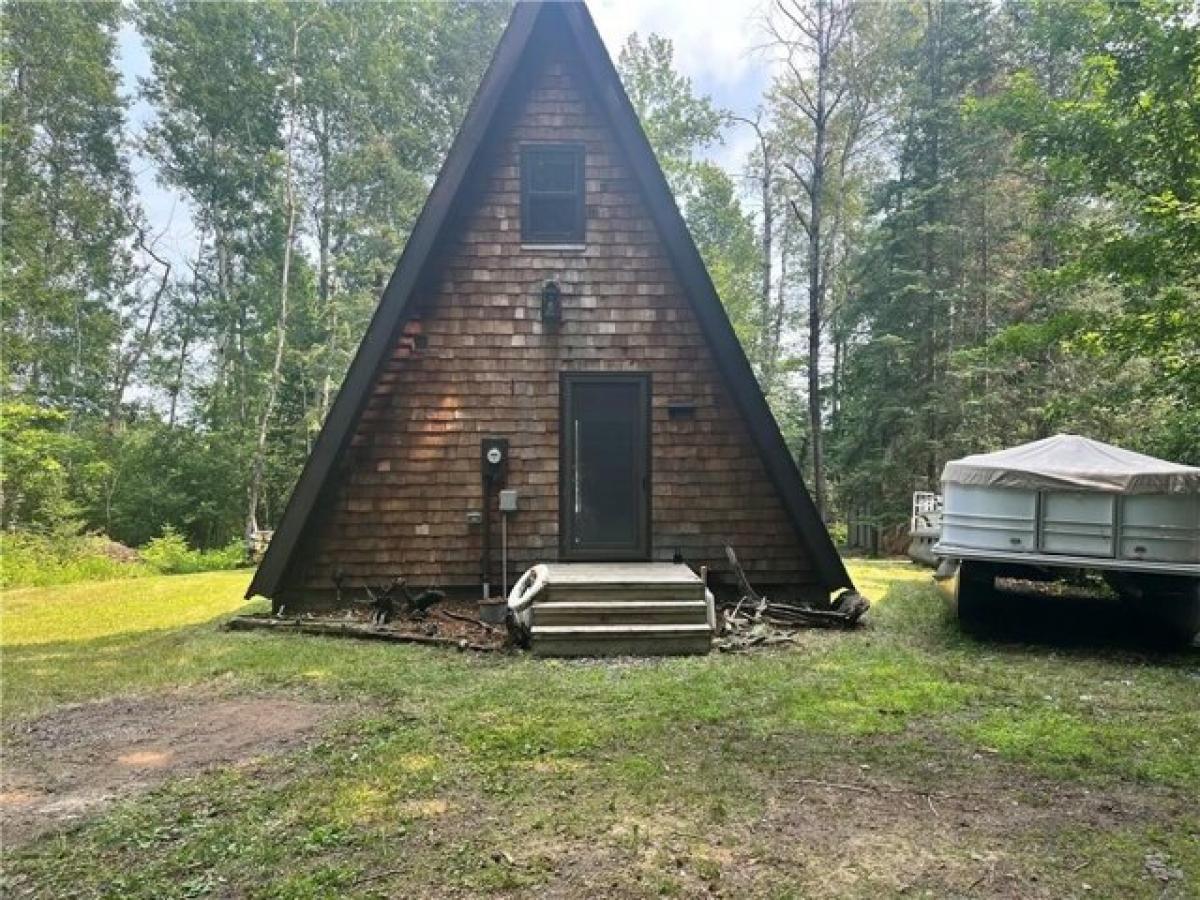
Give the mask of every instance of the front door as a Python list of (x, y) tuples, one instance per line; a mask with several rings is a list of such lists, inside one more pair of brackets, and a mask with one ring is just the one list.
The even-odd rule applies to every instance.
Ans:
[(646, 560), (650, 558), (650, 378), (648, 374), (582, 373), (563, 373), (561, 383), (562, 404), (560, 442), (560, 556), (567, 560)]

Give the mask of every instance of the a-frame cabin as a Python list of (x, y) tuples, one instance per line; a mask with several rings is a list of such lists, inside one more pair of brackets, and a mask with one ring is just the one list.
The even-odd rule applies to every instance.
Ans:
[[(823, 598), (851, 584), (742, 351), (586, 6), (575, 2), (518, 4), (380, 303), (248, 593), (267, 596), (291, 611), (331, 606), (337, 574), (345, 591), (403, 576), (413, 583), (480, 592), (480, 583), (540, 562), (683, 561), (697, 570), (706, 565), (714, 592), (733, 586), (722, 548), (733, 545), (754, 585), (774, 597)], [(501, 561), (499, 481), (515, 494), (516, 511), (505, 515), (507, 561)]]

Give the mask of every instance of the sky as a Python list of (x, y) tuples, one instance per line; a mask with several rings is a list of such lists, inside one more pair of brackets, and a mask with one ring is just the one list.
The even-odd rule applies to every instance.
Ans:
[[(766, 38), (761, 23), (765, 0), (590, 0), (589, 9), (614, 61), (630, 33), (656, 33), (673, 40), (677, 70), (690, 78), (697, 93), (710, 96), (717, 105), (740, 115), (752, 116), (770, 77), (770, 65), (759, 48)], [(135, 157), (133, 164), (144, 206), (154, 232), (161, 235), (160, 248), (182, 267), (194, 251), (196, 237), (186, 199), (158, 183), (150, 160)], [(150, 62), (145, 47), (134, 30), (128, 24), (119, 35), (120, 68), (126, 93), (133, 96), (139, 78), (150, 75)], [(709, 158), (733, 172), (741, 168), (755, 138), (745, 126), (729, 130), (724, 145), (710, 149)], [(154, 114), (150, 107), (140, 100), (131, 107), (130, 116), (134, 129), (141, 130)]]
[[(588, 6), (614, 61), (629, 35), (636, 32), (643, 36), (655, 32), (673, 41), (677, 69), (692, 80), (698, 94), (711, 96), (717, 105), (741, 115), (752, 116), (770, 78), (770, 67), (761, 47), (767, 38), (761, 22), (764, 14), (764, 0), (593, 0)], [(742, 132), (728, 135), (726, 153), (732, 161), (740, 162), (753, 143), (753, 135)]]

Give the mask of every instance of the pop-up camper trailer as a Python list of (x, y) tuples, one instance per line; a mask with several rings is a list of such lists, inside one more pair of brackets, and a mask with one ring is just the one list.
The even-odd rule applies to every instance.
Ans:
[(947, 463), (942, 474), (943, 502), (940, 539), (933, 552), (944, 560), (943, 575), (957, 567), (957, 600), (960, 617), (967, 619), (995, 610), (1002, 601), (993, 587), (996, 577), (1051, 579), (1069, 572), (1096, 571), (1139, 612), (1158, 621), (1189, 642), (1200, 629), (1200, 469), (1177, 464), (1074, 435), (1064, 434), (993, 453), (974, 455)]

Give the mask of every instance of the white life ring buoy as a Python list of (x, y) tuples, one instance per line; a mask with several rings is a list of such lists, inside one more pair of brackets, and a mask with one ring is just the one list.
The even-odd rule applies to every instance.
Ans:
[(538, 564), (527, 570), (513, 586), (507, 599), (507, 605), (514, 613), (519, 614), (524, 611), (532, 604), (534, 599), (548, 584), (548, 568), (543, 564)]

